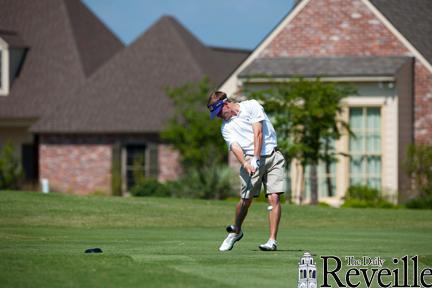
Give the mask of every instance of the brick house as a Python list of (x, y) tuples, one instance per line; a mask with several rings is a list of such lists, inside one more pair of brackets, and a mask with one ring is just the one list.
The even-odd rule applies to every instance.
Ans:
[[(352, 156), (351, 160), (341, 156), (338, 162), (334, 163), (330, 175), (326, 175), (324, 168), (319, 166), (319, 200), (338, 205), (342, 200), (348, 187), (353, 184), (369, 185), (380, 189), (385, 197), (394, 202), (402, 202), (410, 197), (409, 193), (410, 183), (402, 168), (406, 148), (411, 143), (432, 142), (432, 16), (432, 0), (304, 0), (297, 2), (295, 7), (268, 35), (219, 88), (230, 95), (239, 96), (244, 89), (257, 89), (298, 76), (309, 78), (320, 78), (324, 81), (349, 82), (358, 87), (358, 95), (352, 95), (343, 102), (344, 112), (342, 117), (349, 122), (358, 139), (345, 136), (335, 144), (338, 151), (347, 152)], [(309, 183), (306, 179), (305, 195), (300, 195), (299, 170), (293, 162), (288, 176), (294, 202), (308, 201), (310, 193)], [(325, 185), (326, 177), (331, 177), (335, 193), (330, 196)]]
[(155, 23), (133, 43), (126, 47), (106, 28), (90, 10), (78, 0), (41, 0), (35, 1), (17, 0), (3, 1), (0, 13), (0, 53), (1, 57), (0, 108), (0, 146), (10, 139), (25, 169), (27, 181), (36, 183), (43, 178), (48, 179), (52, 190), (82, 194), (97, 192), (112, 194), (113, 169), (119, 169), (122, 184), (120, 193), (125, 193), (133, 183), (133, 160), (136, 155), (144, 155), (145, 160), (140, 170), (163, 181), (176, 178), (179, 170), (178, 155), (169, 145), (160, 140), (159, 135), (170, 115), (172, 105), (165, 92), (166, 88), (199, 81), (207, 75), (214, 84), (220, 84), (248, 55), (249, 51), (205, 46), (172, 17), (165, 16)]

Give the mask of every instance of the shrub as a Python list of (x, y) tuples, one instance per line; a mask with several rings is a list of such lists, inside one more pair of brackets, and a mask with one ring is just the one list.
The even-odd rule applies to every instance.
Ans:
[(379, 190), (366, 186), (356, 185), (354, 186), (350, 186), (347, 192), (346, 198), (349, 199), (355, 199), (369, 201), (373, 201), (379, 198)]
[(344, 203), (341, 207), (364, 208), (395, 208), (396, 206), (382, 198), (378, 189), (373, 188), (366, 186), (356, 185), (354, 186), (350, 186), (347, 192), (346, 198)]
[(19, 183), (22, 178), (24, 174), (18, 159), (15, 156), (13, 152), (13, 148), (12, 144), (8, 141), (0, 151), (0, 189), (18, 189)]
[(346, 207), (357, 208), (366, 208), (370, 206), (370, 203), (367, 201), (359, 199), (346, 199), (341, 207), (348, 208)]
[(422, 196), (424, 197), (419, 197), (412, 199), (405, 204), (406, 207), (412, 209), (432, 209), (432, 196)]
[(189, 169), (187, 173), (178, 181), (169, 185), (171, 193), (174, 197), (200, 198), (209, 199), (224, 199), (230, 196), (236, 196), (234, 187), (235, 183), (235, 177), (231, 168), (227, 166), (212, 166), (212, 167), (200, 169)]
[(331, 205), (325, 202), (319, 202), (318, 205), (319, 207), (323, 207), (328, 208), (333, 207)]
[[(417, 195), (421, 195), (419, 197), (432, 196), (432, 145), (422, 144), (413, 144), (408, 147), (406, 159), (404, 163), (404, 167), (407, 173), (411, 176), (414, 181), (415, 186), (414, 188)], [(421, 199), (427, 199), (426, 197)]]
[(134, 186), (130, 189), (130, 193), (134, 196), (144, 196), (163, 197), (167, 197), (171, 196), (169, 188), (164, 184), (153, 178), (147, 178), (145, 175), (145, 169), (144, 171), (145, 163), (145, 156), (142, 152), (141, 154), (134, 155), (133, 164), (133, 172)]
[(149, 179), (144, 179), (137, 183), (130, 191), (133, 196), (145, 196), (162, 197), (166, 197), (171, 196), (170, 194), (170, 190), (164, 184), (157, 181), (156, 179), (148, 178)]

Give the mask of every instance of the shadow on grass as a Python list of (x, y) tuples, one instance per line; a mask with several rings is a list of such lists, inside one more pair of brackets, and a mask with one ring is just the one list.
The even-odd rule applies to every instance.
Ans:
[(302, 252), (307, 250), (297, 249), (279, 249), (275, 251), (263, 251), (259, 249), (253, 249), (250, 251), (257, 251), (265, 253), (280, 252)]

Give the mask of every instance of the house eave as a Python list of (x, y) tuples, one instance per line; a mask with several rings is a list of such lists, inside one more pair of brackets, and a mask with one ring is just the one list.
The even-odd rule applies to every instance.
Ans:
[(395, 82), (395, 76), (323, 76), (325, 77), (317, 76), (297, 76), (291, 75), (289, 76), (265, 77), (239, 77), (239, 80), (244, 83), (255, 84), (281, 83), (289, 81), (300, 78), (307, 80), (316, 80), (318, 79), (324, 82)]

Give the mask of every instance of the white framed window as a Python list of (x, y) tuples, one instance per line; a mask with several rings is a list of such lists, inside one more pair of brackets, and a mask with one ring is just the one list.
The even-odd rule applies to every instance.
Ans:
[[(317, 167), (318, 189), (318, 198), (334, 197), (336, 194), (336, 187), (337, 183), (336, 178), (336, 168), (337, 162), (332, 160), (327, 170), (325, 162), (320, 160)], [(304, 173), (306, 198), (310, 198), (311, 192), (310, 171), (310, 167), (309, 165), (305, 167), (305, 175)], [(331, 140), (330, 146), (333, 151), (335, 150), (335, 140)], [(331, 187), (329, 190), (329, 183)]]
[(374, 188), (381, 189), (382, 152), (381, 149), (381, 107), (351, 107), (349, 110), (349, 124), (356, 137), (350, 137), (349, 142), (349, 153), (351, 157), (349, 168), (349, 181), (350, 185), (365, 185)]
[(4, 48), (0, 47), (0, 91), (3, 90), (3, 81), (2, 77), (3, 73), (3, 61), (2, 57), (3, 53), (3, 49)]
[[(329, 174), (326, 170), (326, 165), (322, 160), (317, 167), (318, 189), (318, 198), (334, 197), (336, 194), (336, 184), (337, 186), (336, 177), (336, 162), (332, 161), (330, 165)], [(306, 198), (310, 198), (311, 193), (310, 170), (310, 166), (306, 166), (304, 175), (305, 179), (305, 186)], [(331, 189), (329, 189), (329, 182), (331, 186)]]
[(0, 96), (4, 96), (9, 94), (9, 52), (7, 44), (1, 37), (0, 40)]

